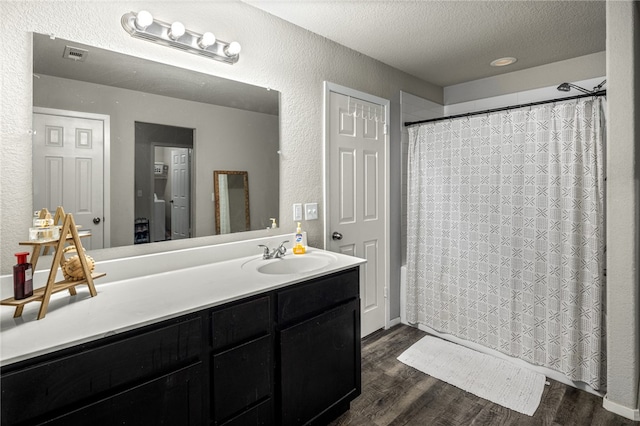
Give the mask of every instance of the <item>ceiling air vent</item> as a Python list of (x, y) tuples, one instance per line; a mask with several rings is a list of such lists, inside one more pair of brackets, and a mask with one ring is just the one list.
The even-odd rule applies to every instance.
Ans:
[(63, 55), (63, 58), (71, 59), (75, 61), (79, 61), (81, 62), (85, 61), (85, 60), (88, 55), (88, 50), (66, 45)]

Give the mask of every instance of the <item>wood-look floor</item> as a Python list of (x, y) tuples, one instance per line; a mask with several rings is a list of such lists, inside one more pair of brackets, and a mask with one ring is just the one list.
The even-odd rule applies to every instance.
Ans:
[(425, 374), (400, 362), (396, 358), (406, 349), (427, 334), (417, 329), (402, 324), (387, 330), (381, 330), (362, 340), (362, 394), (351, 403), (351, 409), (333, 422), (331, 426), (346, 425), (380, 426), (393, 425), (448, 425), (515, 425), (519, 426), (536, 425), (636, 425), (640, 424), (614, 414), (602, 408), (602, 398), (552, 380), (545, 388), (540, 405), (532, 418), (485, 400)]

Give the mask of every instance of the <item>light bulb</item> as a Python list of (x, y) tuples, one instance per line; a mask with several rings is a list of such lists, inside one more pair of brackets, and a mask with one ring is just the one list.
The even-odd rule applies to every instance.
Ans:
[(144, 30), (150, 25), (153, 23), (153, 18), (150, 12), (146, 11), (147, 10), (143, 10), (137, 13), (135, 20), (135, 25), (138, 30)]
[(168, 35), (171, 39), (176, 40), (183, 36), (185, 33), (185, 27), (181, 22), (177, 21), (171, 24), (171, 27), (168, 33)]
[(224, 52), (228, 57), (232, 57), (236, 56), (240, 53), (241, 49), (241, 45), (237, 42), (234, 41), (224, 48)]
[(208, 47), (212, 45), (216, 42), (216, 38), (214, 34), (210, 32), (205, 32), (198, 40), (198, 44), (202, 49), (206, 49)]
[(510, 65), (518, 61), (517, 60), (517, 59), (513, 57), (505, 57), (494, 60), (490, 64), (491, 66), (496, 67), (501, 67)]

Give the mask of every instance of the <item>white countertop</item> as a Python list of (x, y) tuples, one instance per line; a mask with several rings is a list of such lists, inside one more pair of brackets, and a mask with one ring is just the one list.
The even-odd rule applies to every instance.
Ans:
[[(146, 325), (237, 300), (363, 264), (366, 260), (312, 248), (308, 248), (310, 255), (321, 252), (336, 258), (328, 266), (305, 273), (275, 275), (260, 273), (253, 267), (241, 267), (248, 262), (255, 264), (262, 256), (256, 254), (228, 259), (229, 253), (242, 253), (244, 249), (223, 245), (205, 248), (208, 256), (219, 254), (221, 259), (197, 266), (190, 266), (188, 261), (186, 267), (167, 269), (165, 260), (170, 256), (173, 261), (181, 256), (187, 256), (193, 264), (194, 252), (188, 250), (184, 253), (165, 253), (147, 256), (142, 259), (126, 259), (122, 263), (115, 261), (96, 264), (96, 272), (102, 272), (107, 268), (107, 277), (95, 281), (98, 296), (91, 298), (86, 286), (80, 284), (76, 297), (63, 292), (53, 295), (45, 318), (41, 320), (36, 319), (41, 303), (35, 302), (27, 304), (21, 317), (13, 319), (14, 307), (0, 305), (0, 365), (7, 365), (26, 359), (126, 331)], [(133, 266), (136, 271), (131, 274), (133, 278), (123, 278), (122, 268), (129, 269)], [(256, 240), (242, 247), (251, 247), (250, 253), (255, 253)], [(156, 272), (148, 270), (153, 263), (157, 268)], [(289, 249), (287, 256), (294, 256)], [(138, 270), (144, 266), (147, 272)], [(42, 286), (34, 281), (34, 287)], [(105, 280), (110, 274), (113, 279)]]

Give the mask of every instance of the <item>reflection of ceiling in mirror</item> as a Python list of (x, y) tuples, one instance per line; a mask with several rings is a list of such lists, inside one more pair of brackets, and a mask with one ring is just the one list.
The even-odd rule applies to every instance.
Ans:
[[(33, 42), (34, 74), (42, 74), (149, 93), (176, 98), (275, 115), (279, 114), (279, 92), (189, 70), (114, 52), (58, 38), (52, 39), (48, 36), (34, 33)], [(63, 58), (64, 51), (67, 45), (87, 50), (86, 60), (80, 61)]]

